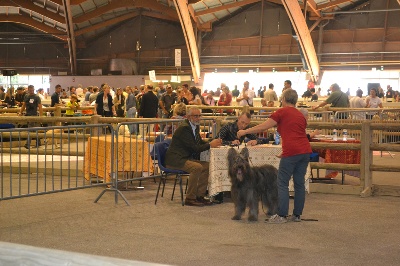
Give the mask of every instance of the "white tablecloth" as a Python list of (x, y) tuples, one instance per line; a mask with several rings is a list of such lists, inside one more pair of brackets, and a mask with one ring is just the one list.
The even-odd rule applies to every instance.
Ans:
[[(212, 148), (209, 150), (201, 153), (201, 160), (208, 161), (210, 162), (210, 167), (208, 189), (211, 196), (224, 191), (231, 191), (231, 183), (228, 174), (228, 166), (227, 155), (230, 148), (229, 145), (217, 148)], [(248, 146), (249, 154), (250, 164), (254, 166), (260, 166), (265, 164), (269, 164), (279, 169), (280, 157), (276, 157), (282, 153), (282, 147), (275, 145), (267, 145)], [(309, 179), (311, 174), (310, 167), (308, 167), (305, 177), (305, 183), (306, 191), (309, 191)], [(294, 191), (292, 179), (290, 180), (289, 187), (289, 191)], [(237, 148), (239, 152), (245, 146), (242, 145)]]

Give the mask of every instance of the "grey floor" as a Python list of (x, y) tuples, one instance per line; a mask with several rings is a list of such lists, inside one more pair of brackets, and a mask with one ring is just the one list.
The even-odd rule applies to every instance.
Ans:
[[(150, 180), (144, 183), (145, 190), (123, 191), (132, 206), (128, 206), (119, 198), (119, 204), (114, 204), (114, 193), (108, 191), (97, 204), (93, 202), (103, 189), (95, 188), (4, 201), (0, 201), (0, 241), (134, 260), (176, 265), (365, 265), (400, 265), (400, 228), (399, 224), (400, 210), (400, 197), (375, 196), (364, 198), (357, 196), (312, 193), (307, 195), (303, 218), (319, 220), (276, 225), (264, 224), (265, 215), (260, 211), (259, 222), (232, 221), (233, 203), (227, 198), (224, 204), (200, 208), (196, 207), (180, 206), (179, 197), (170, 202), (171, 184), (167, 185), (166, 195), (154, 206), (156, 185)], [(377, 174), (373, 177), (380, 182), (396, 185), (398, 174)], [(376, 159), (375, 163), (398, 164), (398, 159), (386, 156)], [(346, 182), (357, 182), (353, 179), (347, 178)]]

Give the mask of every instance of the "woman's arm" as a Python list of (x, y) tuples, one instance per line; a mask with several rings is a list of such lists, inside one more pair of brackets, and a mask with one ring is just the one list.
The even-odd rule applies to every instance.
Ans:
[(277, 125), (277, 122), (274, 120), (270, 118), (269, 119), (261, 124), (258, 125), (244, 130), (239, 130), (237, 134), (238, 139), (239, 138), (243, 136), (248, 134), (252, 134), (265, 131), (268, 129)]

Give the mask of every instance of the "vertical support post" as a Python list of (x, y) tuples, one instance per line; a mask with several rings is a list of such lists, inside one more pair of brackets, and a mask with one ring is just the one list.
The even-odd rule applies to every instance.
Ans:
[(373, 159), (372, 152), (370, 148), (372, 141), (372, 136), (371, 123), (373, 123), (369, 121), (362, 123), (361, 132), (361, 149), (360, 180), (361, 186), (364, 190), (360, 193), (362, 197), (369, 197), (372, 193), (372, 172), (370, 169), (370, 165)]
[[(99, 122), (100, 115), (94, 115), (90, 117), (92, 118), (91, 119), (90, 124), (95, 125), (93, 124), (98, 124)], [(99, 129), (98, 127), (94, 127), (92, 131), (91, 129), (91, 136), (98, 136), (99, 134)]]

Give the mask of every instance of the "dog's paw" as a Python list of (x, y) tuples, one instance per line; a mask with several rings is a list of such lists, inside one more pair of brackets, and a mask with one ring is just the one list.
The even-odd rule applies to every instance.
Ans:
[(230, 219), (235, 220), (241, 220), (241, 217), (237, 215), (234, 216)]
[(249, 216), (248, 219), (249, 222), (253, 222), (258, 221), (258, 217), (256, 216)]

